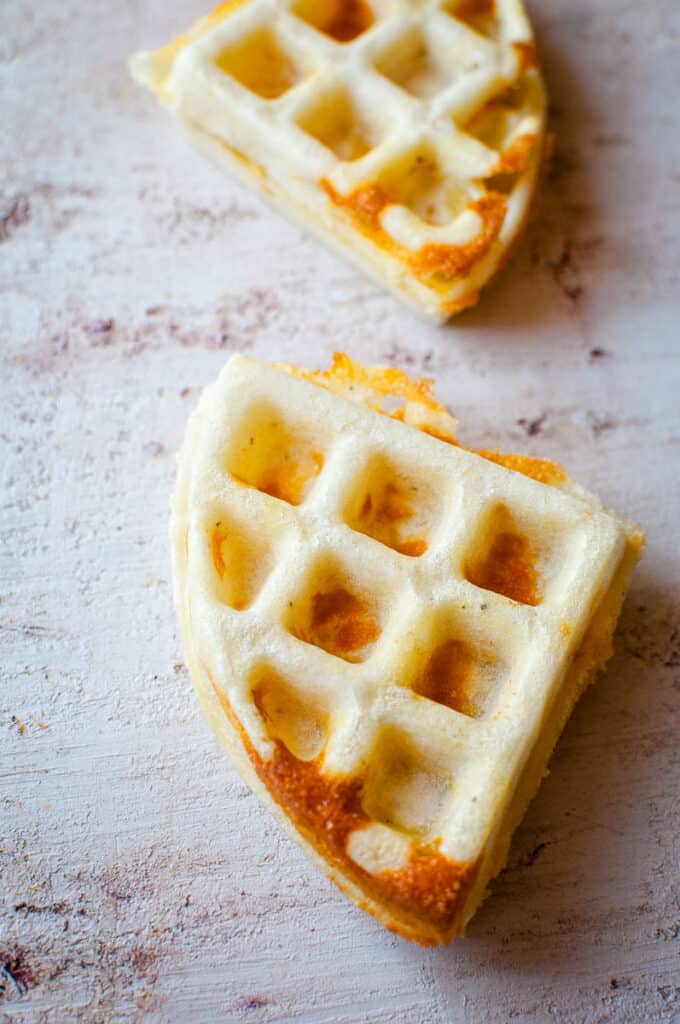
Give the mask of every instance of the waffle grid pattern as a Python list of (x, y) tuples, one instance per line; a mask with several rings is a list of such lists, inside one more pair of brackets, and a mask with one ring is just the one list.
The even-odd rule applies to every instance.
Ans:
[[(192, 630), (254, 746), (266, 757), (273, 738), (283, 739), (295, 756), (320, 758), (325, 775), (363, 778), (365, 811), (373, 821), (414, 843), (441, 841), (442, 853), (465, 862), (478, 856), (510, 780), (531, 747), (532, 738), (621, 555), (624, 539), (620, 523), (585, 501), (527, 479), (340, 399), (310, 384), (285, 378), (278, 372), (237, 357), (219, 379), (209, 406), (230, 409), (229, 418), (206, 420), (200, 446), (207, 445), (189, 483), (188, 564)], [(421, 521), (427, 547), (421, 555), (404, 554), (347, 524), (376, 457), (393, 473), (400, 466), (407, 481), (422, 480), (427, 500), (437, 497)], [(543, 601), (532, 607), (467, 581), (465, 565), (493, 542), (495, 509), (509, 509), (539, 555)], [(304, 453), (311, 447), (323, 457), (292, 502), (244, 483), (232, 470), (243, 470), (243, 453), (283, 419), (289, 440)], [(466, 714), (414, 692), (433, 651), (448, 641), (465, 644), (472, 653), (484, 693), (475, 710)], [(357, 598), (375, 628), (346, 656), (308, 628), (315, 594), (335, 594), (339, 588)], [(214, 530), (228, 545), (215, 563)], [(255, 694), (268, 685), (265, 714)], [(268, 457), (266, 443), (252, 464), (263, 465)], [(228, 537), (237, 537), (238, 548), (231, 558)], [(286, 704), (294, 709), (292, 722), (280, 709)]]
[[(452, 261), (416, 271), (413, 258), (427, 246), (465, 247), (495, 235), (496, 249), (509, 243), (525, 218), (534, 184), (544, 123), (544, 97), (540, 74), (527, 58), (532, 46), (531, 29), (519, 0), (498, 0), (494, 3), (442, 0), (419, 3), (374, 0), (371, 8), (329, 0), (314, 4), (298, 0), (245, 0), (206, 19), (186, 39), (169, 70), (144, 73), (145, 54), (132, 66), (138, 77), (157, 88), (188, 126), (239, 152), (264, 171), (270, 187), (311, 214), (344, 226), (344, 243), (370, 251), (372, 259), (408, 267), (413, 285), (435, 290), (439, 304), (463, 299), (489, 272), (486, 241), (475, 268)], [(347, 41), (331, 16), (334, 9), (366, 10), (368, 22), (355, 21), (359, 34)], [(491, 227), (479, 203), (494, 197), (499, 216)]]

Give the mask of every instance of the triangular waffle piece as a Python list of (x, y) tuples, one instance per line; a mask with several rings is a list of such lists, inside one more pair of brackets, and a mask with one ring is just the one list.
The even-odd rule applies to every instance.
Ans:
[(471, 304), (502, 263), (526, 221), (539, 175), (545, 132), (545, 97), (530, 25), (520, 0), (273, 0), (233, 0), (223, 4), (168, 47), (132, 57), (131, 72), (171, 110), (202, 149), (239, 178), (254, 187), (282, 211), (342, 251), (423, 314), (440, 321)]
[(545, 771), (547, 760), (576, 699), (611, 652), (611, 638), (628, 580), (642, 546), (642, 536), (568, 481), (559, 467), (532, 458), (478, 455), (455, 445), (455, 422), (433, 398), (429, 386), (392, 370), (367, 370), (339, 356), (331, 373), (299, 375), (237, 355), (204, 394), (189, 424), (180, 460), (172, 523), (175, 592), (191, 674), (206, 714), (246, 781), (275, 812), (304, 848), (353, 900), (398, 933), (425, 944), (443, 943), (460, 933), (506, 858), (510, 837)]

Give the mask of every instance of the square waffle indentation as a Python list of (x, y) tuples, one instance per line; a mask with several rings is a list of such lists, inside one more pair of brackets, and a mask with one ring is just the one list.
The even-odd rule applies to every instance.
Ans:
[(450, 223), (468, 207), (470, 200), (468, 186), (444, 167), (433, 147), (423, 145), (414, 148), (383, 169), (378, 178), (378, 184), (390, 202), (404, 206), (425, 223), (434, 226), (443, 226)]
[(344, 510), (344, 518), (347, 525), (402, 554), (413, 557), (421, 556), (428, 549), (431, 535), (439, 517), (440, 505), (436, 488), (421, 474), (409, 467), (399, 465), (395, 460), (379, 455), (370, 460), (354, 487)]
[(368, 115), (361, 107), (348, 89), (339, 86), (322, 93), (316, 97), (310, 106), (299, 115), (296, 122), (306, 132), (335, 154), (338, 159), (345, 162), (350, 162), (361, 158), (378, 145), (384, 136), (386, 129), (385, 118), (376, 119)]
[(458, 128), (492, 150), (501, 153), (507, 146), (518, 129), (523, 118), (527, 117), (527, 110), (535, 110), (540, 108), (540, 85), (533, 79), (524, 78), (490, 98), (470, 116), (456, 121)]
[(293, 422), (272, 403), (261, 401), (251, 406), (236, 429), (233, 441), (226, 455), (226, 469), (235, 480), (295, 506), (300, 505), (308, 495), (324, 464), (325, 439), (320, 431), (314, 431), (302, 424)]
[(252, 682), (253, 700), (264, 722), (265, 728), (271, 739), (281, 741), (293, 756), (303, 761), (311, 761), (320, 755), (324, 748), (328, 736), (330, 717), (329, 710), (318, 696), (303, 689), (270, 666), (262, 666), (255, 672)]
[(496, 503), (482, 518), (472, 542), (463, 560), (463, 575), (468, 582), (481, 589), (494, 592), (521, 604), (536, 606), (541, 604), (560, 571), (562, 560), (555, 538), (561, 524), (543, 523), (537, 518), (515, 515), (505, 503)]
[(369, 657), (384, 627), (384, 613), (378, 593), (372, 590), (334, 556), (320, 557), (305, 581), (304, 589), (289, 601), (284, 616), (284, 625), (292, 635), (306, 643), (316, 646), (335, 656), (352, 663), (363, 662)]
[(483, 179), (483, 183), (488, 192), (506, 195), (510, 195), (514, 189), (519, 179), (519, 171), (510, 171), (510, 172), (494, 174)]
[(499, 28), (496, 0), (448, 0), (443, 5), (444, 12), (456, 20), (466, 25), (481, 36), (490, 39), (497, 39)]
[(308, 69), (292, 54), (273, 29), (264, 26), (254, 30), (243, 39), (222, 50), (215, 58), (215, 64), (223, 72), (233, 78), (250, 91), (267, 100), (277, 99), (302, 81), (308, 75)]
[(319, 31), (339, 43), (348, 43), (361, 35), (370, 28), (374, 21), (373, 8), (364, 0), (297, 0), (292, 9), (293, 13)]
[(455, 77), (455, 66), (445, 45), (430, 36), (423, 28), (416, 26), (402, 35), (383, 51), (374, 62), (376, 70), (402, 89), (419, 99), (429, 99), (450, 85)]
[(464, 609), (459, 607), (444, 608), (435, 616), (428, 633), (427, 626), (423, 624), (427, 638), (418, 657), (418, 665), (415, 676), (404, 681), (419, 695), (472, 718), (483, 719), (491, 716), (510, 677), (512, 658), (506, 630), (499, 631), (498, 641), (493, 629), (488, 636), (483, 631), (484, 601), (475, 608), (469, 619)]
[(405, 731), (391, 725), (382, 728), (376, 742), (372, 763), (365, 776), (363, 791), (363, 808), (370, 818), (383, 824), (422, 838), (439, 833), (438, 825), (450, 800), (452, 780)]
[(274, 567), (276, 560), (272, 542), (266, 539), (250, 524), (245, 524), (220, 510), (205, 526), (206, 540), (214, 572), (214, 590), (217, 600), (237, 611), (243, 611), (253, 603)]

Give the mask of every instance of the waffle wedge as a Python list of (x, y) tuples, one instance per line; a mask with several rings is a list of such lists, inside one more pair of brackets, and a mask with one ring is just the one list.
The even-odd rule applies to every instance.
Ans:
[(455, 422), (433, 398), (429, 385), (392, 370), (369, 370), (339, 356), (330, 372), (306, 374), (236, 356), (205, 392), (189, 424), (181, 455), (171, 523), (175, 593), (189, 667), (205, 713), (245, 779), (322, 869), (358, 904), (401, 935), (427, 945), (447, 942), (462, 930), (505, 861), (511, 835), (536, 790), (559, 734), (578, 696), (611, 654), (611, 639), (629, 577), (643, 545), (641, 532), (603, 509), (595, 498), (571, 484), (559, 466), (536, 459), (469, 452), (455, 443)]
[(526, 221), (538, 179), (545, 136), (545, 96), (530, 24), (520, 0), (366, 0), (235, 0), (223, 4), (169, 46), (132, 57), (131, 72), (172, 111), (197, 144), (227, 170), (259, 191), (278, 208), (351, 258), (419, 312), (440, 321), (477, 301), (478, 293), (501, 265)]

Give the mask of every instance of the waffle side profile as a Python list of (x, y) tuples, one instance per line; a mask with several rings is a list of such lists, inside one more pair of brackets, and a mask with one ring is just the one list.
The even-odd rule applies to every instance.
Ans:
[(520, 0), (370, 0), (234, 0), (223, 4), (169, 46), (131, 58), (131, 73), (168, 107), (202, 150), (288, 215), (346, 255), (422, 314), (439, 322), (476, 302), (481, 288), (493, 277), (519, 236), (529, 214), (541, 167), (545, 138), (545, 95), (531, 27)]
[(510, 838), (543, 777), (551, 751), (577, 698), (611, 654), (612, 635), (632, 569), (642, 550), (643, 536), (569, 481), (560, 467), (534, 459), (468, 451), (455, 443), (455, 421), (436, 403), (427, 382), (413, 382), (396, 371), (367, 370), (341, 356), (326, 374), (308, 374), (235, 356), (205, 393), (190, 420), (180, 458), (171, 522), (175, 597), (191, 675), (206, 715), (243, 777), (318, 865), (357, 903), (394, 931), (421, 944), (436, 945), (460, 935), (507, 856)]

